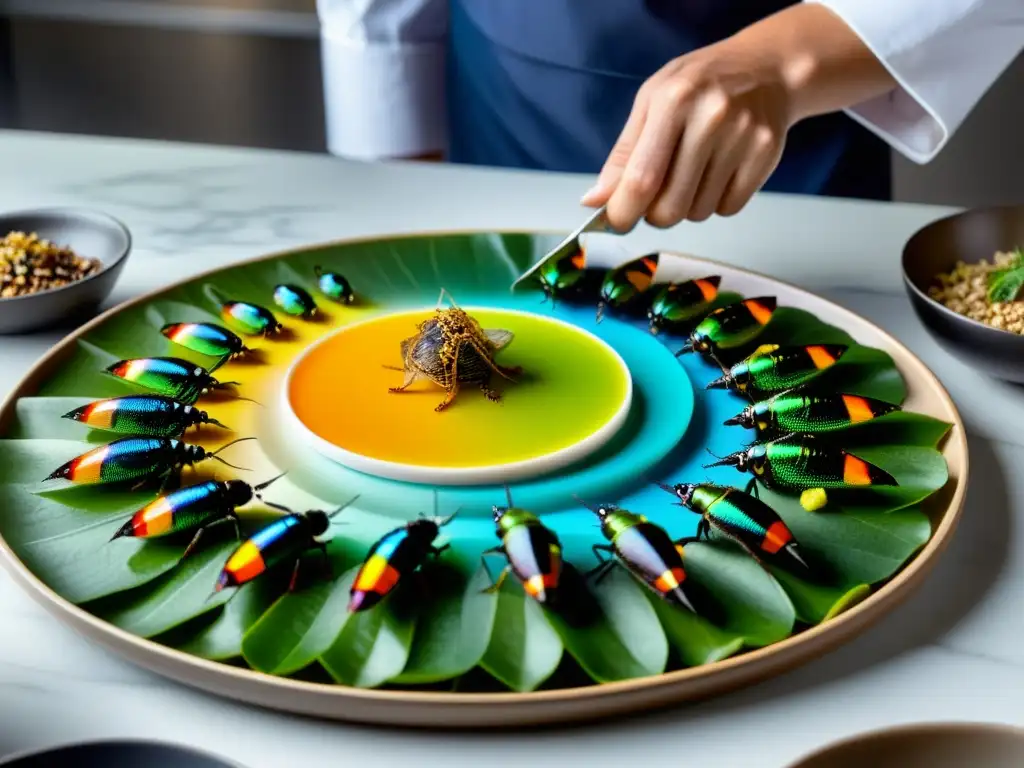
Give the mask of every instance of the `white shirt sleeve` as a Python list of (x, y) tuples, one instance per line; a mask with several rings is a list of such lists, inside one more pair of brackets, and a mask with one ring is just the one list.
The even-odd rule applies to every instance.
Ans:
[(357, 159), (375, 159), (408, 156), (444, 150), (447, 136), (444, 85), (444, 56), (447, 27), (447, 0), (316, 0), (321, 29), (322, 76), (328, 152)]
[(938, 154), (992, 84), (1024, 48), (1024, 0), (804, 0), (824, 4), (848, 24), (896, 79), (899, 87), (888, 94), (851, 107), (845, 112), (908, 158), (923, 165)]

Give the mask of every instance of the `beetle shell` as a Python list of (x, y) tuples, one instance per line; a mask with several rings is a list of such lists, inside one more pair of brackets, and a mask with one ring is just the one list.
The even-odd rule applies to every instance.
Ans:
[(134, 481), (160, 475), (176, 465), (185, 445), (178, 440), (158, 438), (132, 438), (120, 439), (93, 449), (67, 462), (50, 474), (45, 480), (64, 479), (78, 485), (88, 485)]
[(657, 334), (662, 330), (673, 331), (680, 330), (682, 326), (688, 325), (698, 317), (706, 313), (718, 295), (718, 290), (721, 280), (721, 276), (710, 276), (679, 283), (670, 283), (659, 291), (652, 301), (648, 313), (650, 333)]
[(172, 323), (164, 325), (161, 329), (161, 333), (174, 343), (205, 355), (223, 357), (223, 356), (240, 354), (246, 349), (242, 339), (226, 328), (210, 323)]
[(540, 603), (549, 603), (554, 601), (560, 585), (563, 562), (561, 545), (556, 535), (545, 526), (531, 512), (510, 507), (504, 511), (498, 523), (502, 546), (512, 571), (523, 586), (525, 592)]
[(299, 286), (290, 284), (284, 284), (276, 286), (273, 296), (275, 304), (289, 315), (300, 317), (310, 317), (316, 314), (317, 307), (313, 297), (304, 289)]
[(736, 416), (725, 421), (725, 425), (739, 425), (756, 430), (759, 436), (782, 435), (793, 433), (828, 433), (871, 421), (887, 414), (900, 410), (900, 406), (863, 396), (843, 393), (820, 395), (810, 395), (784, 392), (753, 404)]
[(106, 369), (107, 373), (143, 388), (170, 397), (183, 404), (193, 404), (204, 391), (217, 384), (204, 368), (181, 358), (167, 357), (153, 357), (122, 360), (111, 365)]
[(773, 394), (805, 384), (835, 364), (848, 350), (847, 345), (827, 344), (796, 346), (783, 346), (773, 344), (760, 347), (750, 355), (727, 370), (722, 377), (709, 383), (706, 388), (725, 388), (762, 395)]
[(420, 567), (433, 550), (433, 542), (440, 530), (433, 520), (421, 519), (387, 533), (372, 546), (352, 585), (348, 611), (355, 612), (370, 609), (382, 601), (398, 584), (400, 579)]
[(335, 301), (346, 304), (351, 304), (355, 301), (355, 296), (350, 284), (346, 278), (337, 272), (322, 271), (318, 266), (315, 271), (318, 279), (318, 288), (324, 295)]
[(243, 332), (252, 335), (270, 335), (280, 330), (281, 325), (270, 310), (262, 306), (246, 302), (229, 301), (222, 304), (221, 315), (225, 322), (235, 325)]
[(95, 401), (64, 414), (63, 418), (79, 422), (94, 429), (139, 436), (176, 437), (189, 427), (199, 423), (203, 420), (204, 414), (191, 406), (181, 404), (169, 397), (158, 395), (138, 395)]

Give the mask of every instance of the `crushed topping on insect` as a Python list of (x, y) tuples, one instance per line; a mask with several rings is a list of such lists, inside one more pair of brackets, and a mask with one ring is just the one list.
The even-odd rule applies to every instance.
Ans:
[(0, 242), (0, 298), (12, 298), (62, 287), (97, 273), (101, 266), (99, 260), (80, 256), (69, 248), (58, 246), (34, 233), (28, 234), (18, 231), (11, 231)]

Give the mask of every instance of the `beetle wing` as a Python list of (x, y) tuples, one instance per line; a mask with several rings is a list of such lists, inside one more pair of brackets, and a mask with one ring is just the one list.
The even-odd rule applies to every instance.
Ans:
[(514, 334), (510, 331), (499, 329), (484, 329), (484, 333), (487, 338), (495, 347), (497, 352), (509, 344), (514, 339)]

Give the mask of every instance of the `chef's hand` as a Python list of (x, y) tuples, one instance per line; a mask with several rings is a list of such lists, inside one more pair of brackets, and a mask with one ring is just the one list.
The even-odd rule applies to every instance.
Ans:
[(590, 207), (607, 206), (607, 220), (617, 231), (630, 231), (642, 217), (655, 227), (670, 227), (684, 220), (703, 221), (716, 213), (726, 216), (738, 213), (767, 180), (781, 159), (788, 129), (804, 117), (836, 110), (893, 89), (895, 81), (847, 25), (824, 6), (803, 2), (761, 21), (732, 37), (669, 62), (640, 87), (630, 115), (599, 176), (597, 184), (580, 201)]

